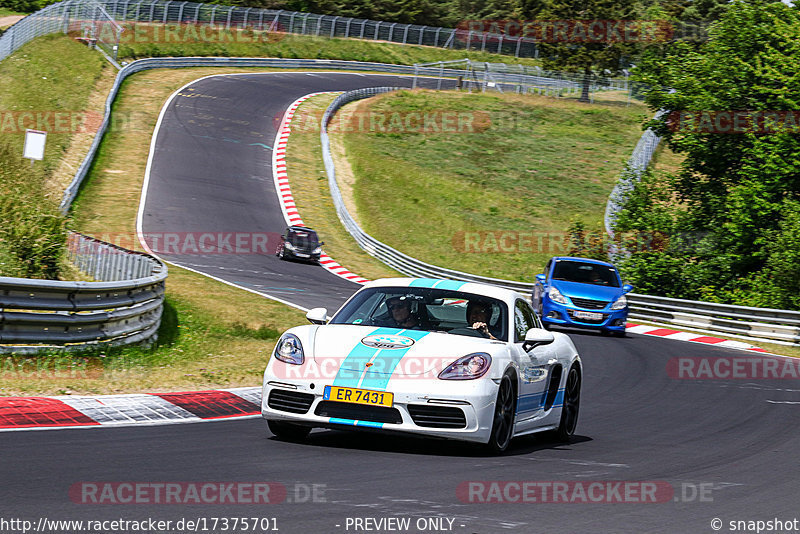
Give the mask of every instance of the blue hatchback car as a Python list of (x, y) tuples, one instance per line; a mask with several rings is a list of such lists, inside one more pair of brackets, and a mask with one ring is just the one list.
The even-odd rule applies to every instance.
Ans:
[(623, 284), (617, 270), (612, 264), (597, 260), (573, 257), (553, 257), (548, 261), (544, 273), (536, 276), (537, 282), (532, 293), (532, 303), (538, 311), (545, 326), (558, 325), (597, 329), (606, 334), (612, 333), (620, 337), (624, 336), (629, 309), (625, 295), (634, 289), (630, 284)]

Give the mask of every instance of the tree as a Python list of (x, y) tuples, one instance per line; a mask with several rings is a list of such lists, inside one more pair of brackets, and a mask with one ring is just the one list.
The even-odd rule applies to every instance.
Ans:
[[(652, 123), (672, 150), (686, 155), (681, 171), (671, 183), (670, 197), (673, 207), (682, 207), (672, 232), (704, 236), (689, 250), (668, 252), (692, 267), (696, 282), (691, 288), (708, 288), (725, 300), (757, 289), (750, 283), (777, 262), (774, 243), (782, 238), (786, 243), (788, 228), (797, 228), (788, 218), (800, 199), (800, 91), (797, 81), (800, 77), (800, 10), (780, 3), (762, 0), (734, 0), (720, 20), (709, 27), (709, 41), (698, 47), (683, 42), (669, 48), (666, 54), (645, 54), (634, 77), (652, 88), (645, 97), (652, 110), (668, 110), (667, 116)], [(644, 211), (632, 205), (628, 222)]]
[[(524, 16), (542, 21), (542, 41), (543, 62), (544, 68), (582, 73), (582, 90), (580, 101), (588, 102), (590, 85), (595, 70), (616, 74), (623, 68), (623, 59), (632, 57), (641, 47), (654, 29), (651, 25), (635, 24), (636, 19), (642, 19), (646, 11), (640, 6), (626, 0), (584, 0), (577, 2), (570, 0), (530, 0), (523, 5)], [(594, 26), (591, 22), (597, 22), (599, 26)], [(659, 10), (649, 10), (653, 14)]]

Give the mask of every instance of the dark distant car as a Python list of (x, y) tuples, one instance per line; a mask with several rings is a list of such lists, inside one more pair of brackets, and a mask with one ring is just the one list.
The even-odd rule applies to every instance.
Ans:
[(321, 246), (325, 243), (319, 241), (317, 234), (314, 230), (308, 227), (300, 226), (290, 226), (281, 237), (282, 241), (277, 252), (277, 256), (281, 259), (294, 259), (312, 262), (319, 262), (320, 256), (322, 251)]
[(537, 280), (532, 296), (532, 304), (539, 313), (544, 326), (559, 325), (586, 328), (598, 329), (604, 334), (613, 334), (624, 337), (629, 309), (625, 295), (633, 290), (633, 286), (623, 283), (617, 270), (611, 263), (591, 259), (571, 257), (553, 257), (548, 261), (544, 273), (536, 276)]

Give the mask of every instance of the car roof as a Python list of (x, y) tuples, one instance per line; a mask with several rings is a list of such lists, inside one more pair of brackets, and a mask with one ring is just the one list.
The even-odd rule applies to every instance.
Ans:
[(550, 260), (561, 261), (578, 261), (582, 262), (596, 264), (616, 268), (613, 264), (605, 261), (588, 258), (574, 257), (554, 257)]
[(516, 291), (482, 283), (453, 280), (443, 279), (419, 278), (385, 278), (372, 281), (365, 284), (364, 287), (414, 287), (444, 289), (449, 289), (494, 298), (508, 302), (512, 302), (518, 298), (525, 299), (523, 295)]

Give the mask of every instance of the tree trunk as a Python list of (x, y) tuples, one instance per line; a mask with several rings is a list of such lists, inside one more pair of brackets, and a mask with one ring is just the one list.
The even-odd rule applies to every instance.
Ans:
[(579, 99), (580, 102), (590, 102), (589, 94), (591, 78), (592, 74), (591, 69), (587, 67), (584, 71), (584, 75), (582, 83), (582, 89), (581, 96)]

